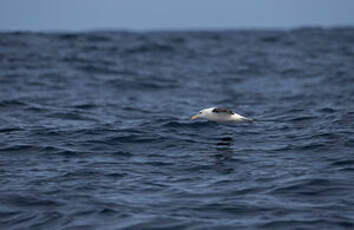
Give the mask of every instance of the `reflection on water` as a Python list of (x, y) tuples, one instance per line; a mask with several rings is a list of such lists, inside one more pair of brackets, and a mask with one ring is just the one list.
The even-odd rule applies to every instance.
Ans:
[(234, 152), (232, 148), (233, 144), (233, 138), (229, 135), (223, 137), (216, 143), (216, 147), (215, 148), (216, 152), (214, 155), (216, 161), (215, 163), (219, 172), (223, 174), (228, 174), (234, 171), (234, 168), (229, 166), (227, 163), (230, 159), (231, 160), (235, 153)]

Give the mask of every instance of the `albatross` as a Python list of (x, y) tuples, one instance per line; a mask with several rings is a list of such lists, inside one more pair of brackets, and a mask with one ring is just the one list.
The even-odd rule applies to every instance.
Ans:
[(250, 118), (247, 118), (239, 114), (235, 113), (230, 110), (226, 108), (222, 108), (212, 107), (210, 108), (204, 109), (200, 111), (195, 115), (191, 118), (193, 120), (199, 118), (204, 118), (208, 120), (220, 122), (253, 122), (254, 120)]

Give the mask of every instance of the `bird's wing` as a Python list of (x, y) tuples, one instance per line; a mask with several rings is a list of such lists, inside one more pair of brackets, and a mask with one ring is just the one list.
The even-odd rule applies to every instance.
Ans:
[(221, 113), (234, 114), (232, 111), (226, 108), (215, 108), (211, 111), (217, 113)]

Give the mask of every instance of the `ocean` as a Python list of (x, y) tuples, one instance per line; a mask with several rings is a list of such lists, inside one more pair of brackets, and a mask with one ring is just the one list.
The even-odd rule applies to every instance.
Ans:
[[(335, 28), (303, 28), (284, 30), (167, 31), (133, 32), (127, 31), (47, 32), (1, 32), (0, 38), (0, 229), (105, 229), (194, 229), (354, 229), (354, 28)], [(214, 106), (227, 107), (238, 113), (257, 120), (251, 123), (221, 124), (203, 120), (190, 120), (199, 110)]]

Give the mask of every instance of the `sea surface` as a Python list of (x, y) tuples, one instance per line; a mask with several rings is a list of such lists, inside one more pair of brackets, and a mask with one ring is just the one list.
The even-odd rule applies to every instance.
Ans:
[[(262, 30), (133, 32), (125, 31), (59, 32), (34, 33), (30, 32), (0, 32), (0, 229), (86, 230), (95, 229), (111, 230), (120, 229), (189, 229), (193, 230), (216, 229), (354, 229), (354, 28), (301, 28), (289, 30)], [(200, 109), (220, 105), (257, 121), (253, 123), (220, 124), (203, 120), (189, 120)]]

